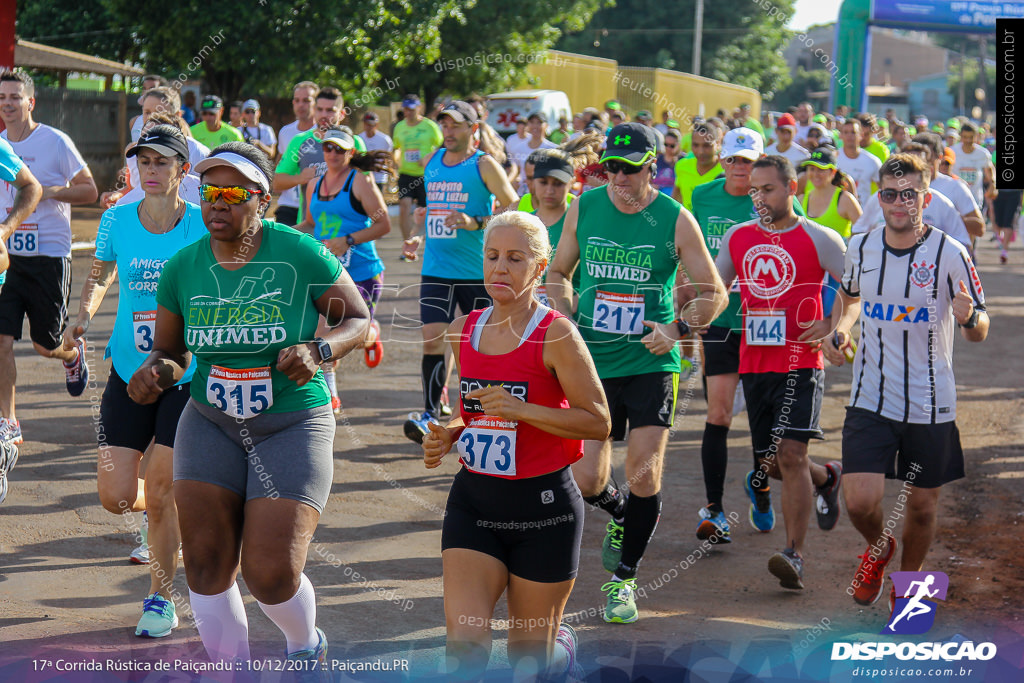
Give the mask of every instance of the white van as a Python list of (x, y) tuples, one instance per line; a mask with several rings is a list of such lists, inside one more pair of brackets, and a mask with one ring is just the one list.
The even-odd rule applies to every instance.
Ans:
[(573, 114), (567, 94), (562, 91), (538, 89), (505, 92), (487, 96), (489, 113), (488, 122), (498, 133), (504, 136), (514, 133), (517, 120), (525, 120), (533, 113), (541, 112), (546, 115), (549, 131), (557, 130), (559, 118), (564, 116), (571, 122)]

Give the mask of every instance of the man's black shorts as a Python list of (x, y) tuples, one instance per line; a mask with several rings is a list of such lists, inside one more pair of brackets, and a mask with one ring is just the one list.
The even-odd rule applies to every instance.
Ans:
[(819, 425), (824, 387), (824, 370), (812, 368), (799, 368), (786, 373), (743, 373), (741, 378), (747, 409), (754, 453), (761, 457), (777, 451), (777, 439), (788, 439), (806, 444), (812, 438), (823, 438)]
[(11, 255), (6, 282), (0, 291), (0, 334), (12, 336), (16, 340), (21, 339), (24, 317), (28, 316), (31, 341), (50, 351), (61, 345), (63, 332), (68, 320), (67, 310), (71, 285), (71, 259), (67, 257), (25, 256)]
[(416, 205), (420, 207), (426, 207), (427, 201), (424, 176), (414, 176), (406, 174), (399, 174), (397, 183), (399, 200), (406, 197), (412, 198)]
[(441, 323), (449, 324), (454, 321), (456, 304), (464, 315), (474, 310), (490, 306), (492, 302), (481, 280), (456, 280), (432, 277), (424, 275), (421, 279), (420, 298), (420, 314), (422, 324)]
[(857, 473), (872, 473), (883, 474), (888, 478), (901, 480), (919, 488), (936, 488), (965, 476), (963, 453), (958, 429), (954, 421), (935, 424), (906, 423), (893, 420), (861, 408), (848, 407), (842, 435), (842, 458), (844, 474)]
[(670, 428), (673, 423), (678, 386), (678, 373), (668, 372), (655, 372), (629, 376), (601, 379), (602, 384), (608, 403), (612, 420), (612, 425), (610, 438), (615, 441), (624, 440), (627, 430), (627, 422), (629, 430), (644, 426), (658, 426)]
[(708, 327), (706, 333), (701, 336), (704, 355), (704, 372), (706, 376), (711, 376), (729, 374), (737, 374), (739, 370), (739, 362), (741, 338), (741, 333), (722, 327), (712, 325)]

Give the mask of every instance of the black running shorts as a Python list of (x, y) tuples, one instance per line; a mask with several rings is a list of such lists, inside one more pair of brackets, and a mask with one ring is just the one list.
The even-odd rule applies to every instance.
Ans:
[(456, 305), (464, 315), (474, 310), (490, 306), (492, 302), (481, 280), (456, 280), (433, 277), (424, 275), (421, 279), (420, 296), (420, 314), (422, 324), (441, 323), (449, 324), (454, 321)]
[(127, 448), (144, 453), (153, 439), (159, 445), (173, 448), (179, 419), (190, 396), (190, 387), (188, 383), (177, 385), (163, 392), (155, 402), (147, 405), (139, 405), (128, 396), (126, 383), (112, 367), (101, 401), (100, 412), (101, 433), (97, 435), (101, 446)]
[(871, 473), (884, 474), (886, 478), (903, 480), (919, 488), (936, 488), (965, 476), (963, 453), (958, 429), (954, 421), (935, 424), (906, 423), (893, 420), (861, 408), (848, 407), (842, 434), (842, 451), (843, 473)]
[(584, 501), (569, 467), (536, 477), (520, 479), (504, 479), (470, 471), (463, 467), (456, 475), (449, 493), (442, 530), (442, 551), (454, 548), (474, 550), (492, 556), (504, 563), (510, 573), (525, 580), (543, 583), (556, 583), (574, 579), (577, 575), (584, 518)]
[(824, 387), (824, 371), (820, 369), (800, 368), (787, 373), (743, 373), (741, 378), (749, 421), (754, 452), (760, 458), (776, 451), (778, 439), (787, 439), (807, 444), (811, 438), (823, 438), (819, 425)]
[(399, 174), (397, 182), (399, 200), (408, 197), (412, 199), (417, 206), (425, 208), (427, 204), (424, 176), (414, 176), (406, 174)]
[(67, 257), (25, 256), (11, 255), (6, 282), (0, 291), (0, 334), (12, 336), (16, 340), (21, 339), (24, 317), (28, 316), (31, 341), (48, 350), (53, 350), (62, 344), (62, 333), (68, 322), (67, 310), (71, 284), (71, 259)]
[(638, 427), (649, 426), (671, 427), (673, 423), (678, 386), (678, 373), (666, 372), (656, 372), (630, 376), (602, 379), (602, 384), (609, 406), (612, 422), (610, 438), (615, 441), (620, 441), (625, 438), (627, 431)]
[(704, 356), (704, 376), (711, 376), (729, 374), (737, 374), (739, 370), (739, 359), (741, 339), (741, 334), (724, 327), (711, 325), (707, 328), (707, 332), (701, 336)]

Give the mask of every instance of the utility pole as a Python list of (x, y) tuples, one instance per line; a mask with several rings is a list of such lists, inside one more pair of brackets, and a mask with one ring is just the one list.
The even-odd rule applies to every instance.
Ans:
[(692, 63), (692, 74), (700, 77), (701, 69), (702, 29), (703, 25), (704, 0), (697, 0), (695, 15), (695, 22)]

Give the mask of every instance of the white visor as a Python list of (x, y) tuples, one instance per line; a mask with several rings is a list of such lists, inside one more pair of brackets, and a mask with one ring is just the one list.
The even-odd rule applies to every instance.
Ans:
[(220, 166), (226, 166), (235, 169), (245, 177), (258, 185), (265, 192), (269, 192), (270, 188), (268, 180), (259, 166), (242, 156), (232, 152), (226, 152), (201, 160), (195, 167), (194, 172), (200, 175), (209, 169)]

